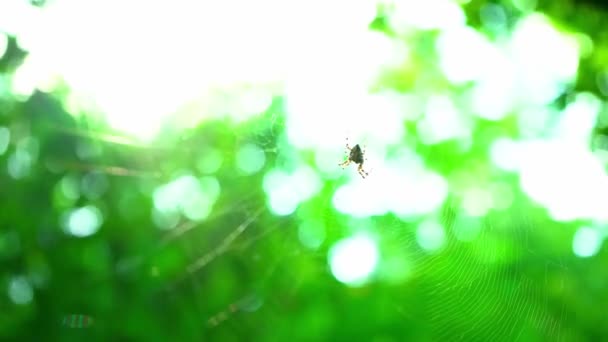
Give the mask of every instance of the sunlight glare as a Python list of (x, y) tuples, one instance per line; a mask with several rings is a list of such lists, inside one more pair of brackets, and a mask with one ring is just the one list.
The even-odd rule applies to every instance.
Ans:
[(430, 97), (425, 114), (422, 119), (418, 123), (418, 130), (423, 143), (429, 145), (439, 143), (443, 141), (460, 138), (467, 140), (470, 138), (473, 124), (467, 117), (460, 112), (449, 96), (436, 96)]
[(36, 15), (39, 11), (35, 6), (31, 6), (27, 1), (0, 1), (0, 32), (3, 32), (9, 35), (18, 35), (25, 31), (35, 23), (37, 18)]
[(291, 143), (301, 148), (314, 147), (332, 147), (337, 145), (347, 137), (358, 140), (365, 127), (369, 127), (376, 118), (368, 91), (380, 68), (398, 59), (402, 63), (407, 57), (407, 48), (400, 49), (393, 40), (381, 33), (370, 31), (368, 27), (376, 15), (376, 0), (365, 0), (353, 2), (345, 0), (335, 0), (325, 1), (317, 0), (309, 2), (290, 1), (294, 8), (290, 12), (290, 26), (295, 35), (291, 38), (298, 44), (293, 44), (288, 55), (289, 66), (285, 81), (285, 90), (288, 138)]
[[(187, 102), (198, 100), (216, 86), (243, 83), (267, 84), (279, 81), (285, 73), (285, 46), (275, 42), (288, 40), (289, 30), (276, 30), (276, 27), (285, 27), (287, 6), (278, 0), (262, 0), (254, 2), (226, 1), (212, 3), (191, 1), (178, 2), (112, 1), (94, 1), (56, 0), (43, 7), (32, 29), (19, 32), (19, 40), (33, 57), (44, 62), (44, 69), (28, 78), (36, 80), (45, 79), (50, 74), (59, 74), (76, 94), (75, 98), (93, 103), (95, 107), (89, 109), (104, 112), (111, 126), (144, 139), (152, 138), (170, 114), (175, 114)], [(267, 105), (245, 99), (239, 104), (255, 112)], [(194, 111), (191, 115), (209, 115)], [(133, 25), (133, 18), (137, 18), (137, 25)]]
[[(288, 115), (287, 128), (289, 139), (293, 144), (301, 148), (336, 146), (337, 142), (348, 137), (355, 139), (364, 133), (382, 138), (388, 125), (393, 130), (399, 126), (395, 119), (402, 115), (396, 116), (399, 112), (389, 104), (377, 105), (383, 101), (382, 96), (371, 96), (368, 91), (374, 77), (392, 53), (385, 45), (389, 39), (379, 34), (366, 31), (368, 26), (363, 26), (355, 31), (344, 33), (348, 36), (339, 38), (341, 42), (339, 48), (334, 44), (338, 37), (319, 37), (319, 46), (311, 46), (311, 51), (325, 51), (319, 56), (315, 56), (302, 61), (290, 71), (286, 83), (286, 110)], [(334, 30), (328, 27), (329, 33)]]
[(420, 29), (424, 30), (439, 29), (445, 29), (464, 25), (466, 21), (466, 17), (460, 5), (451, 0), (428, 0), (424, 1), (408, 0), (399, 0), (394, 3), (395, 11), (390, 17), (390, 26), (399, 32), (405, 32), (412, 29)]
[(566, 84), (573, 81), (577, 74), (579, 57), (579, 48), (577, 39), (558, 32), (547, 18), (539, 14), (533, 14), (521, 20), (514, 29), (509, 46), (509, 51), (516, 66), (519, 70), (517, 74), (521, 79), (518, 95), (528, 104), (546, 104), (554, 100), (558, 95), (562, 93)]
[(471, 27), (463, 26), (446, 30), (440, 33), (436, 43), (438, 52), (440, 59), (440, 66), (449, 81), (455, 84), (461, 84), (476, 80), (492, 66), (492, 58), (495, 53), (492, 44), (481, 34)]
[(608, 220), (608, 213), (605, 209), (604, 203), (608, 200), (608, 177), (602, 164), (588, 148), (581, 145), (574, 145), (558, 141), (534, 141), (522, 143), (522, 156), (520, 172), (520, 180), (522, 189), (527, 193), (529, 197), (546, 207), (553, 218), (559, 221), (569, 221), (579, 219), (589, 219)]
[(433, 212), (441, 206), (447, 196), (448, 185), (445, 179), (439, 174), (425, 168), (420, 159), (413, 151), (402, 149), (398, 157), (382, 161), (380, 165), (376, 165), (368, 177), (363, 181), (359, 175), (354, 174), (351, 182), (341, 186), (336, 190), (332, 199), (332, 204), (338, 211), (359, 217), (365, 217), (375, 215), (382, 215), (390, 211), (402, 218), (415, 217)]

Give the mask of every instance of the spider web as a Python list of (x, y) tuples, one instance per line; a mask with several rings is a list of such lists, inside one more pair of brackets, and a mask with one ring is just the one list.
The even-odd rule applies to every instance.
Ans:
[[(176, 336), (185, 339), (279, 339), (324, 336), (330, 339), (391, 337), (421, 340), (570, 340), (577, 335), (573, 308), (563, 299), (571, 285), (576, 259), (562, 251), (571, 249), (554, 235), (568, 231), (547, 219), (544, 212), (520, 194), (508, 210), (492, 212), (482, 217), (470, 217), (453, 195), (436, 215), (445, 229), (446, 242), (439, 251), (424, 250), (416, 231), (425, 218), (407, 219), (391, 215), (360, 217), (337, 212), (332, 198), (345, 181), (366, 182), (353, 173), (334, 180), (315, 197), (302, 202), (291, 216), (273, 213), (263, 183), (271, 169), (292, 167), (298, 152), (284, 142), (285, 125), (272, 107), (267, 113), (235, 130), (226, 130), (218, 121), (206, 124), (186, 138), (188, 147), (197, 142), (201, 149), (183, 148), (183, 142), (156, 148), (127, 144), (83, 130), (58, 129), (38, 122), (41, 132), (32, 132), (43, 146), (55, 146), (54, 141), (68, 142), (74, 148), (72, 160), (50, 148), (40, 150), (39, 160), (47, 177), (59, 176), (53, 185), (65, 193), (65, 177), (75, 177), (85, 193), (76, 206), (91, 204), (103, 209), (104, 224), (99, 236), (79, 242), (48, 230), (46, 239), (96, 256), (85, 260), (61, 257), (50, 261), (52, 271), (85, 291), (52, 290), (61, 301), (54, 304), (66, 314), (82, 313), (94, 317), (94, 325), (87, 330), (103, 336)], [(197, 170), (198, 161), (209, 153), (208, 146), (219, 150), (225, 159), (215, 176), (222, 191), (205, 218), (188, 219), (186, 214), (169, 227), (153, 219), (154, 191), (190, 173), (201, 180), (211, 176)], [(364, 285), (352, 287), (337, 280), (328, 265), (331, 248), (337, 242), (363, 230), (377, 235), (382, 257), (376, 276)], [(266, 157), (263, 169), (247, 175), (236, 167), (240, 148), (251, 143), (259, 147)], [(316, 248), (305, 247), (299, 233), (302, 226), (311, 222), (324, 226), (324, 239)], [(121, 312), (92, 300), (109, 291), (122, 306)], [(144, 332), (129, 331), (127, 326), (137, 321), (152, 325)], [(101, 279), (94, 272), (100, 262), (110, 268)], [(121, 189), (94, 195), (101, 183), (108, 189)], [(75, 280), (74, 269), (88, 276)], [(40, 96), (33, 96), (30, 106), (44, 99)], [(69, 336), (73, 327), (56, 336)], [(157, 162), (170, 159), (175, 163), (164, 165)], [(356, 199), (365, 201), (364, 191)], [(99, 178), (90, 184), (91, 174)], [(108, 290), (107, 284), (114, 284), (115, 289)], [(45, 102), (45, 111), (53, 106)], [(333, 162), (338, 169), (339, 156)], [(474, 231), (468, 236), (461, 231)]]
[[(377, 144), (369, 147), (370, 179), (360, 180), (354, 169), (339, 170), (345, 137), (365, 140), (365, 131), (383, 123), (385, 117), (327, 116), (328, 111), (286, 118), (285, 100), (278, 96), (262, 115), (236, 124), (219, 120), (207, 122), (187, 133), (159, 138), (152, 146), (140, 144), (116, 135), (100, 133), (85, 121), (74, 120), (39, 92), (26, 102), (23, 117), (12, 118), (11, 127), (20, 133), (2, 161), (12, 178), (7, 190), (32, 202), (42, 192), (52, 199), (53, 207), (40, 206), (41, 220), (29, 217), (26, 208), (8, 207), (32, 221), (9, 223), (34, 227), (46, 256), (32, 271), (21, 265), (13, 269), (32, 272), (42, 309), (32, 316), (49, 338), (69, 338), (71, 334), (108, 339), (239, 340), (373, 340), (578, 340), (606, 335), (605, 324), (592, 312), (588, 321), (579, 317), (581, 303), (602, 299), (601, 286), (586, 278), (579, 260), (571, 252), (572, 226), (554, 222), (512, 182), (514, 198), (509, 208), (473, 217), (452, 188), (437, 211), (417, 216), (400, 216), (389, 212), (365, 215), (338, 209), (336, 195), (351, 184), (374, 184), (374, 177), (382, 177), (383, 151)], [(354, 286), (340, 281), (331, 267), (330, 252), (337, 243), (361, 231), (375, 236), (380, 253), (379, 267), (366, 283)], [(278, 213), (268, 190), (279, 187), (285, 192), (317, 189), (288, 213)], [(324, 183), (317, 188), (304, 177), (272, 186), (267, 185), (269, 175), (278, 170), (282, 176), (296, 174), (303, 164), (318, 169)], [(438, 222), (445, 239), (440, 249), (428, 249), (420, 235), (420, 228), (430, 220)], [(103, 221), (96, 234), (69, 230), (71, 219), (82, 218), (84, 212)], [(89, 329), (56, 328), (67, 315), (83, 314), (95, 318)], [(351, 188), (351, 202), (363, 204), (378, 193), (373, 187)], [(306, 245), (301, 233), (311, 226), (320, 227), (319, 243)], [(10, 297), (19, 299), (28, 283), (20, 278), (9, 290)], [(312, 128), (319, 134), (308, 140), (297, 132)], [(29, 171), (42, 181), (25, 183)], [(445, 108), (445, 99), (434, 99), (434, 105)], [(405, 134), (403, 145), (412, 144), (412, 135)], [(325, 148), (313, 151), (314, 138)], [(25, 154), (32, 163), (19, 162)], [(341, 109), (355, 109), (357, 103)], [(393, 146), (396, 155), (404, 151)]]
[[(416, 227), (420, 222), (407, 222), (392, 216), (366, 219), (350, 219), (342, 229), (327, 233), (327, 239), (317, 251), (304, 248), (297, 234), (297, 227), (315, 216), (329, 227), (339, 228), (339, 215), (327, 200), (324, 205), (305, 203), (297, 210), (311, 213), (281, 218), (271, 213), (267, 205), (259, 201), (266, 196), (261, 189), (237, 189), (237, 203), (220, 203), (211, 216), (202, 223), (188, 222), (169, 231), (163, 238), (163, 247), (171, 246), (184, 252), (184, 267), (166, 281), (159, 297), (175, 306), (176, 314), (193, 304), (190, 313), (180, 317), (194, 327), (204, 321), (209, 330), (200, 329), (202, 336), (246, 336), (253, 331), (268, 329), (282, 320), (277, 318), (292, 311), (296, 315), (306, 309), (310, 285), (316, 283), (311, 277), (311, 273), (329, 283), (339, 284), (327, 267), (327, 253), (332, 243), (364, 227), (379, 234), (386, 260), (403, 259), (408, 270), (407, 275), (398, 280), (389, 280), (390, 288), (383, 288), (381, 279), (370, 285), (366, 297), (370, 300), (386, 291), (389, 299), (385, 311), (391, 321), (414, 329), (421, 324), (426, 328), (417, 332), (417, 336), (435, 340), (534, 340), (542, 337), (557, 340), (569, 340), (568, 322), (572, 319), (559, 295), (565, 290), (564, 275), (570, 273), (566, 256), (544, 247), (547, 237), (543, 222), (533, 222), (534, 206), (521, 197), (510, 210), (478, 218), (468, 216), (456, 201), (446, 202), (440, 219), (447, 231), (447, 244), (440, 252), (428, 253), (421, 248), (416, 237)], [(289, 149), (273, 148), (269, 139), (276, 138), (264, 124), (254, 125), (249, 139), (270, 152), (278, 151), (277, 160), (282, 160), (281, 153), (291, 153)], [(226, 276), (226, 272), (239, 279), (232, 292), (222, 289), (222, 284), (209, 285)], [(457, 233), (462, 226), (478, 226), (478, 234), (462, 241)], [(327, 336), (348, 336), (349, 333), (338, 328), (326, 328)], [(354, 299), (345, 294), (349, 287), (342, 285), (335, 295), (346, 301)], [(360, 322), (356, 314), (342, 313), (344, 322)], [(153, 253), (148, 267), (156, 267), (156, 257), (167, 252), (161, 250)], [(228, 219), (229, 224), (218, 227), (217, 223)], [(284, 167), (271, 161), (267, 167)], [(259, 339), (266, 339), (260, 331)], [(271, 126), (279, 132), (281, 127)]]

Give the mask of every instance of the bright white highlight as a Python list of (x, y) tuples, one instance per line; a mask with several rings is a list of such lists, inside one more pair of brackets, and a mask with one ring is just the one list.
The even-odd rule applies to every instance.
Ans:
[(508, 138), (498, 138), (492, 142), (492, 144), (490, 147), (490, 158), (495, 165), (500, 168), (506, 171), (515, 171), (519, 169), (520, 154), (523, 152), (519, 150), (519, 145), (514, 141)]
[(368, 281), (377, 266), (379, 259), (379, 253), (375, 241), (371, 238), (365, 235), (358, 235), (356, 236), (344, 239), (338, 242), (330, 249), (328, 257), (331, 271), (335, 278), (340, 282), (355, 286), (361, 285)]
[(407, 0), (399, 1), (394, 3), (395, 12), (390, 18), (390, 23), (393, 28), (402, 32), (414, 29), (445, 29), (465, 25), (466, 19), (465, 15), (462, 9), (455, 1), (449, 0), (429, 0), (423, 1)]
[(454, 84), (458, 84), (477, 80), (483, 73), (488, 72), (493, 65), (491, 63), (495, 53), (493, 45), (482, 35), (472, 28), (466, 26), (458, 27), (442, 32), (437, 41), (437, 48), (440, 59), (440, 66), (447, 78)]
[[(318, 46), (310, 46), (311, 50), (300, 52), (308, 58), (299, 67), (290, 72), (286, 82), (286, 109), (288, 114), (287, 131), (290, 142), (299, 147), (333, 146), (342, 145), (346, 136), (357, 141), (364, 131), (366, 135), (383, 140), (389, 138), (394, 139), (402, 131), (398, 129), (400, 120), (404, 114), (386, 102), (382, 95), (370, 95), (368, 90), (381, 67), (392, 57), (391, 41), (381, 34), (368, 32), (365, 24), (351, 31), (342, 33), (346, 36), (333, 37), (333, 28), (328, 27), (328, 32), (318, 37)], [(323, 54), (314, 54), (309, 51), (323, 51)], [(382, 138), (386, 133), (388, 138)], [(305, 40), (315, 39), (309, 37)]]
[[(521, 119), (535, 118), (542, 111), (542, 107), (549, 103), (562, 93), (566, 85), (574, 80), (577, 72), (580, 49), (579, 42), (574, 38), (557, 31), (546, 18), (536, 13), (520, 20), (509, 41), (492, 46), (476, 33), (463, 29), (444, 32), (438, 42), (442, 68), (447, 78), (456, 83), (472, 80), (476, 81), (472, 94), (472, 110), (479, 117), (491, 120), (503, 119), (510, 111), (524, 109), (529, 106), (539, 106), (531, 111), (521, 115)], [(478, 48), (465, 62), (466, 51), (473, 47)], [(471, 70), (469, 63), (474, 63), (475, 67)], [(462, 44), (456, 39), (462, 39)]]
[(447, 140), (458, 138), (470, 137), (472, 128), (472, 124), (467, 120), (468, 118), (459, 111), (449, 97), (437, 96), (430, 99), (423, 119), (419, 121), (418, 128), (421, 138), (425, 144), (435, 144)]
[[(313, 18), (304, 16), (295, 23), (290, 19), (302, 13), (292, 10), (292, 4), (277, 0), (263, 0), (252, 2), (233, 0), (214, 2), (180, 1), (101, 1), (58, 0), (50, 2), (42, 9), (26, 6), (0, 5), (0, 19), (6, 17), (7, 32), (17, 33), (20, 46), (29, 51), (30, 55), (22, 68), (26, 70), (18, 88), (25, 93), (56, 76), (66, 81), (74, 91), (73, 102), (100, 110), (114, 127), (144, 138), (151, 138), (160, 128), (169, 115), (177, 113), (187, 104), (211, 94), (213, 88), (249, 83), (268, 85), (281, 81), (285, 77), (288, 46), (292, 42), (301, 42), (292, 38), (303, 23), (308, 27)], [(246, 91), (243, 97), (229, 102), (234, 108), (238, 120), (257, 114), (266, 108), (272, 93), (262, 97), (258, 91), (250, 97)], [(188, 115), (223, 115), (228, 113), (215, 114), (214, 107), (204, 110), (191, 110)], [(135, 17), (138, 25), (132, 24)]]
[(87, 206), (75, 209), (68, 213), (63, 226), (65, 232), (76, 237), (86, 237), (95, 234), (101, 226), (103, 222), (103, 216), (100, 210), (96, 207), (92, 205)]
[(520, 177), (522, 189), (533, 199), (546, 207), (554, 219), (562, 221), (569, 221), (577, 219), (590, 219), (607, 220), (608, 216), (604, 204), (608, 199), (608, 177), (602, 164), (587, 148), (557, 141), (537, 141), (523, 144)]
[(368, 167), (373, 167), (369, 177), (364, 180), (357, 179), (351, 183), (343, 185), (336, 191), (332, 200), (334, 207), (341, 212), (360, 217), (375, 215), (381, 215), (391, 212), (398, 216), (405, 218), (413, 218), (433, 212), (441, 206), (447, 196), (448, 184), (442, 176), (424, 167), (419, 157), (405, 149), (403, 149), (396, 154), (400, 157)]
[[(15, 88), (21, 95), (29, 95), (37, 87), (52, 88), (51, 84), (60, 77), (72, 88), (68, 107), (75, 113), (81, 109), (95, 110), (104, 113), (112, 126), (144, 139), (151, 139), (170, 116), (181, 125), (192, 125), (208, 116), (229, 116), (236, 121), (242, 121), (265, 110), (280, 87), (286, 83), (289, 89), (302, 89), (306, 92), (314, 86), (329, 85), (320, 91), (331, 96), (332, 89), (352, 96), (354, 87), (346, 91), (345, 85), (365, 83), (373, 73), (377, 65), (392, 58), (394, 47), (389, 38), (368, 32), (368, 26), (376, 14), (377, 1), (315, 0), (306, 2), (274, 0), (245, 1), (233, 0), (215, 2), (179, 1), (101, 1), (56, 0), (41, 9), (26, 5), (0, 5), (0, 30), (17, 34), (20, 46), (30, 52), (27, 62), (19, 69)], [(288, 90), (288, 96), (294, 99), (294, 91)], [(315, 111), (303, 110), (309, 115)]]
[(598, 230), (590, 227), (581, 227), (575, 234), (572, 246), (574, 254), (580, 257), (590, 257), (595, 255), (600, 249), (602, 245), (603, 239), (601, 235)]
[(598, 118), (602, 103), (595, 95), (588, 93), (579, 93), (575, 98), (562, 112), (557, 129), (556, 135), (562, 141), (584, 147), (587, 147)]
[(520, 95), (532, 104), (546, 104), (553, 100), (563, 91), (563, 87), (567, 82), (571, 82), (577, 74), (579, 55), (579, 47), (575, 38), (566, 36), (556, 30), (546, 18), (535, 13), (520, 21), (514, 31), (510, 44), (510, 50), (516, 66), (519, 70), (517, 74), (521, 79)]

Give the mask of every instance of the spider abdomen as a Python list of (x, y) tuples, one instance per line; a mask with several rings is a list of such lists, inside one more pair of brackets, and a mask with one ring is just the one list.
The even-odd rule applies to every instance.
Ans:
[(364, 160), (362, 151), (359, 145), (357, 143), (351, 150), (349, 156), (349, 160), (357, 164), (363, 164), (363, 162)]

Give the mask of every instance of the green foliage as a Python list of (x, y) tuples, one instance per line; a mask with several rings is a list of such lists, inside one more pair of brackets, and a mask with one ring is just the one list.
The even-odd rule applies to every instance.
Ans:
[[(10, 144), (0, 159), (0, 339), (42, 341), (116, 340), (159, 341), (286, 341), (290, 340), (399, 341), (475, 340), (572, 341), (608, 339), (607, 247), (592, 258), (581, 259), (572, 254), (572, 240), (578, 227), (589, 222), (558, 223), (521, 191), (513, 193), (512, 207), (475, 218), (465, 215), (461, 198), (451, 196), (435, 219), (447, 229), (446, 245), (440, 253), (430, 253), (418, 244), (416, 228), (423, 220), (409, 220), (392, 213), (361, 220), (335, 211), (331, 197), (343, 181), (329, 178), (313, 198), (301, 204), (293, 215), (277, 216), (270, 211), (264, 187), (265, 175), (275, 169), (292, 170), (303, 159), (312, 164), (314, 157), (305, 158), (285, 141), (283, 98), (276, 97), (266, 112), (240, 124), (220, 119), (207, 121), (187, 131), (169, 129), (147, 145), (115, 133), (110, 127), (87, 116), (76, 117), (67, 112), (65, 96), (37, 91), (27, 99), (0, 92), (0, 127), (10, 128)], [(486, 188), (496, 176), (509, 186), (518, 183), (514, 175), (497, 174), (487, 157), (487, 148), (496, 137), (518, 137), (513, 117), (502, 120), (476, 120), (468, 149), (453, 140), (431, 145), (407, 136), (416, 153), (425, 159), (426, 165), (457, 185), (470, 184)], [(597, 85), (597, 77), (607, 63), (608, 37), (602, 29), (607, 13), (571, 1), (539, 2), (539, 9), (569, 29), (588, 34), (593, 41), (593, 54), (582, 59), (575, 89), (590, 91), (605, 99)], [(434, 42), (438, 32), (427, 31), (410, 38), (414, 65), (397, 65), (379, 77), (377, 88), (406, 92), (422, 82), (437, 91), (465, 95), (468, 85), (454, 87), (437, 71)], [(328, 255), (335, 242), (360, 231), (369, 231), (378, 237), (382, 260), (373, 282), (352, 288), (337, 281), (328, 266)], [(239, 148), (250, 142), (264, 150), (265, 162), (262, 169), (249, 175), (236, 167)], [(198, 197), (173, 196), (165, 211), (159, 209), (159, 188), (173, 184), (175, 188), (205, 183)], [(7, 53), (0, 60), (0, 76), (10, 77), (25, 55), (11, 37)], [(303, 223), (319, 224), (324, 237), (317, 249), (304, 246), (299, 235)], [(482, 26), (478, 13), (486, 1), (472, 1), (464, 5), (471, 24), (492, 39), (501, 35)], [(383, 12), (391, 9), (381, 7), (370, 28), (396, 38)], [(69, 315), (82, 315), (93, 319), (91, 326), (65, 325)], [(509, 28), (520, 15), (508, 2)], [(405, 130), (418, 138), (418, 126), (404, 122)], [(27, 161), (14, 162), (21, 150), (27, 151)], [(212, 202), (207, 215), (191, 216), (205, 211), (206, 200)], [(86, 225), (93, 233), (73, 231)], [(476, 238), (461, 238), (473, 230)]]

